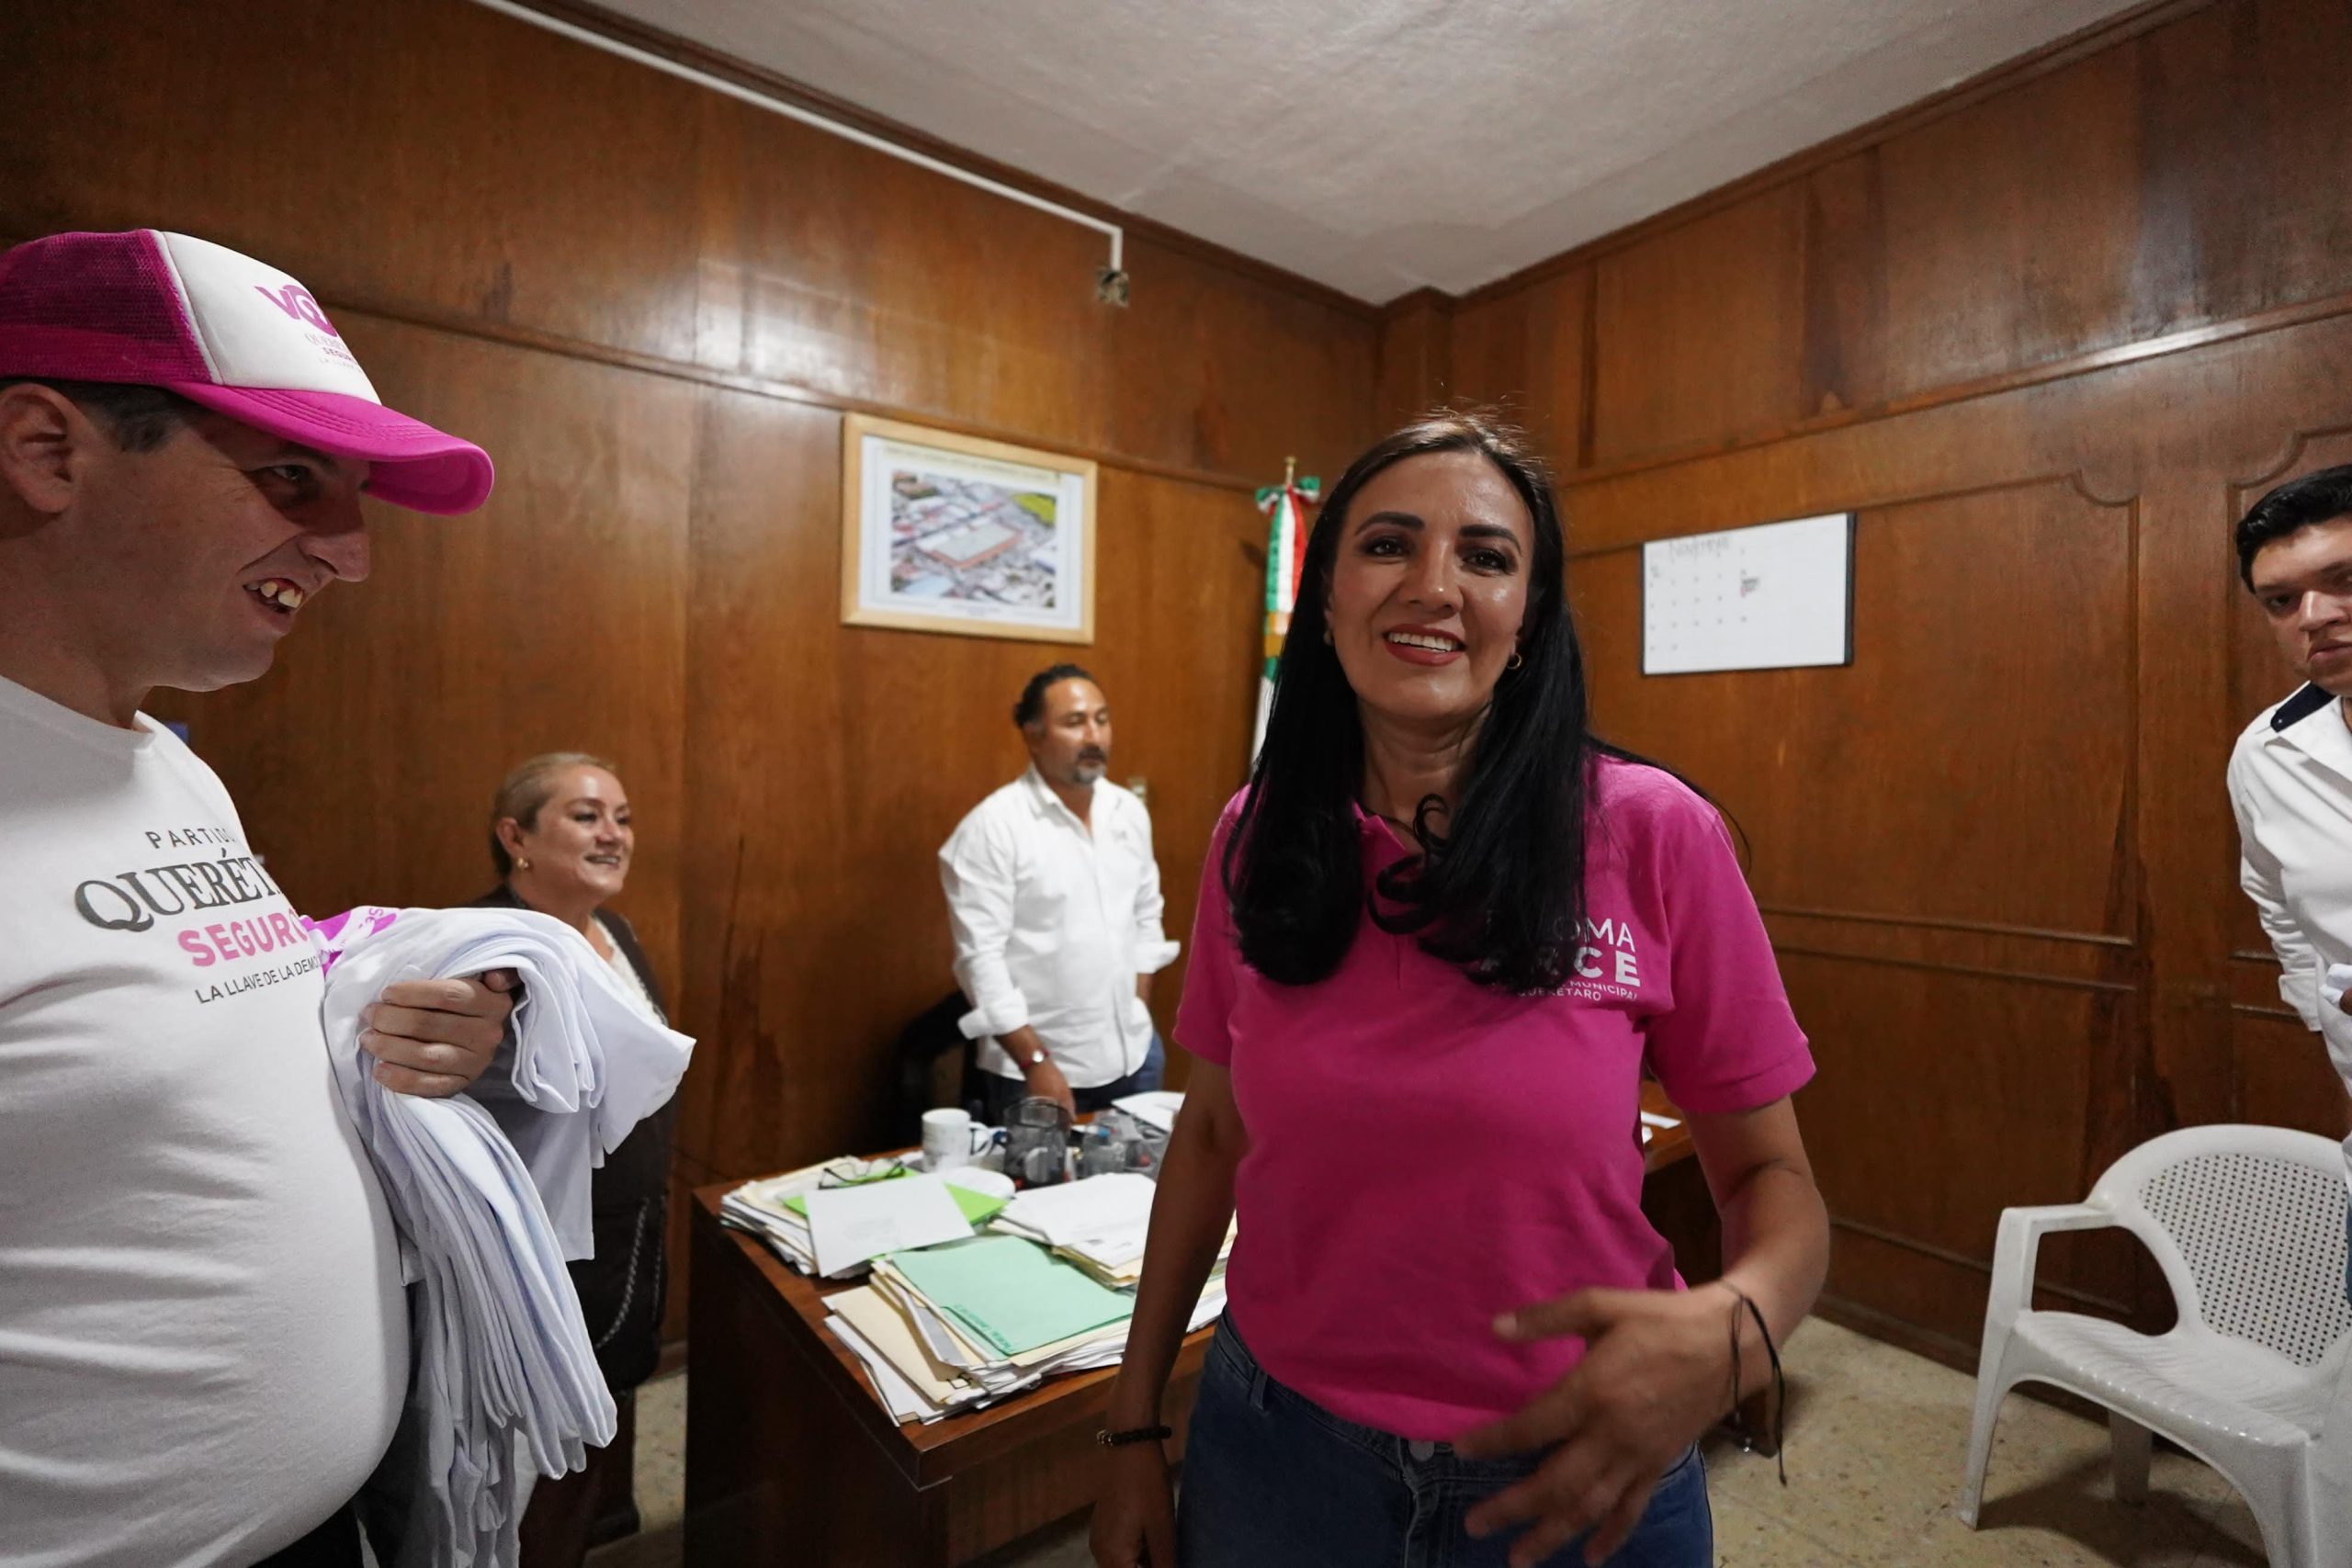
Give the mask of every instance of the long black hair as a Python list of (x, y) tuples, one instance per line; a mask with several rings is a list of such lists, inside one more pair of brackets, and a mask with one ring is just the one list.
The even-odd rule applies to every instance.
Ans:
[(1377, 880), (1372, 915), (1385, 931), (1417, 933), (1423, 950), (1463, 967), (1478, 983), (1522, 995), (1556, 990), (1569, 976), (1585, 916), (1586, 816), (1595, 754), (1622, 754), (1589, 735), (1584, 659), (1565, 596), (1565, 541), (1550, 475), (1519, 432), (1483, 412), (1440, 412), (1398, 430), (1357, 457), (1327, 497), (1308, 540), (1263, 745), (1225, 850), (1221, 871), (1242, 956), (1254, 970), (1282, 984), (1305, 985), (1329, 976), (1347, 954), (1366, 898), (1353, 803), (1364, 765), (1363, 732), (1356, 696), (1327, 637), (1326, 603), (1351, 501), (1373, 477), (1408, 457), (1459, 451), (1480, 454), (1508, 480), (1530, 513), (1533, 535), (1519, 667), (1504, 671), (1479, 722), (1458, 800), (1448, 813), (1436, 795), (1419, 803), (1415, 824), (1424, 852), (1385, 869)]

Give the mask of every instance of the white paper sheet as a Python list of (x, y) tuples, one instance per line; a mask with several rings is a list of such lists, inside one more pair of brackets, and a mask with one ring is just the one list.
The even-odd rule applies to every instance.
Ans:
[(1162, 1133), (1170, 1132), (1185, 1098), (1181, 1091), (1156, 1090), (1145, 1091), (1118, 1098), (1113, 1102), (1116, 1108), (1126, 1111), (1147, 1126)]
[(818, 1272), (831, 1278), (888, 1252), (921, 1247), (970, 1236), (972, 1228), (944, 1183), (936, 1177), (913, 1176), (860, 1186), (811, 1191), (805, 1196)]

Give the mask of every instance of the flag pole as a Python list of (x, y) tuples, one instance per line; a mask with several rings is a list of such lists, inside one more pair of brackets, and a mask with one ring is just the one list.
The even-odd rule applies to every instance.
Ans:
[(1304, 508), (1319, 495), (1319, 481), (1311, 477), (1301, 481), (1296, 472), (1297, 458), (1286, 455), (1283, 479), (1280, 487), (1268, 487), (1256, 492), (1257, 504), (1269, 518), (1265, 612), (1262, 637), (1262, 668), (1252, 750), (1252, 758), (1263, 741), (1280, 656), (1288, 630), (1306, 530)]

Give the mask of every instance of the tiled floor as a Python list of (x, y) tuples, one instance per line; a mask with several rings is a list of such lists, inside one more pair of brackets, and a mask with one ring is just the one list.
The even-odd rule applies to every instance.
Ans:
[[(2192, 1459), (2158, 1450), (2147, 1505), (2136, 1508), (2115, 1503), (2106, 1461), (2106, 1429), (2036, 1401), (2014, 1395), (2003, 1408), (1979, 1530), (1970, 1531), (1954, 1516), (1974, 1387), (1969, 1376), (1815, 1320), (1794, 1334), (1785, 1354), (1792, 1372), (1788, 1488), (1780, 1488), (1770, 1461), (1726, 1450), (1710, 1450), (1717, 1561), (1724, 1568), (1991, 1568), (2122, 1564), (2166, 1568), (2257, 1568), (2265, 1561), (2251, 1514), (2221, 1478)], [(646, 1533), (592, 1554), (591, 1568), (671, 1568), (679, 1562), (685, 1375), (650, 1385), (639, 1395), (638, 1489)], [(991, 1568), (1091, 1568), (1080, 1522), (998, 1559)]]
[(589, 1553), (588, 1568), (676, 1568), (682, 1561), (682, 1523), (684, 1490), (684, 1434), (687, 1373), (681, 1371), (643, 1385), (637, 1393), (635, 1491), (641, 1524), (640, 1533)]

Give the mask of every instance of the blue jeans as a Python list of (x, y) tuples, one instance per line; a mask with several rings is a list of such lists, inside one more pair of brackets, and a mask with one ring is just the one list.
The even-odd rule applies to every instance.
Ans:
[[(1221, 1322), (1205, 1363), (1184, 1454), (1177, 1524), (1179, 1568), (1503, 1568), (1514, 1531), (1476, 1540), (1464, 1529), (1464, 1518), (1475, 1505), (1532, 1472), (1543, 1454), (1477, 1462), (1456, 1457), (1447, 1444), (1412, 1442), (1343, 1420), (1269, 1377), (1243, 1345), (1229, 1317)], [(1663, 1476), (1632, 1537), (1607, 1562), (1614, 1568), (1708, 1568), (1713, 1562), (1712, 1518), (1702, 1462), (1694, 1446)], [(1581, 1537), (1542, 1561), (1546, 1568), (1581, 1568)]]
[[(1077, 1110), (1083, 1113), (1110, 1109), (1115, 1100), (1127, 1095), (1160, 1089), (1164, 1079), (1166, 1053), (1162, 1040), (1155, 1031), (1145, 1059), (1136, 1071), (1105, 1085), (1072, 1089)], [(991, 1126), (1002, 1126), (1009, 1109), (1028, 1094), (1023, 1079), (985, 1073), (980, 1120)]]

